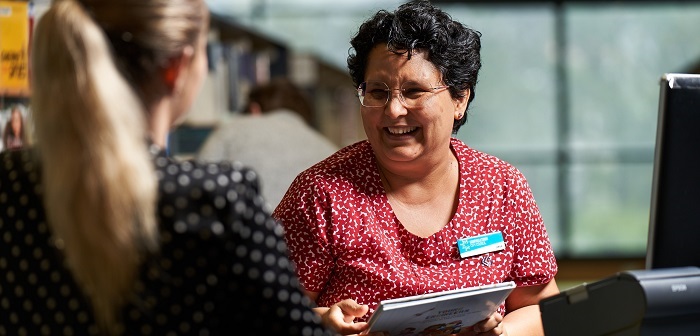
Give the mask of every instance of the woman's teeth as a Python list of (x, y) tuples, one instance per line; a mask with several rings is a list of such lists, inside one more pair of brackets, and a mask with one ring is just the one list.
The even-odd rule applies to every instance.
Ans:
[(417, 127), (389, 127), (387, 128), (390, 134), (399, 135), (408, 133), (413, 131), (417, 129)]

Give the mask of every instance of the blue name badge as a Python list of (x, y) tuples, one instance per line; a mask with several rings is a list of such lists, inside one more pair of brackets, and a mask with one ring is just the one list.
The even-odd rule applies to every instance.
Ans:
[(499, 231), (472, 237), (458, 239), (457, 243), (461, 258), (502, 250), (506, 247), (505, 246), (502, 232)]

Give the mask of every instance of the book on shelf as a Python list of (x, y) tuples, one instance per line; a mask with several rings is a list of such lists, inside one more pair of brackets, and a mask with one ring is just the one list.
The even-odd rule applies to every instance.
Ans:
[(514, 281), (466, 288), (381, 301), (376, 310), (368, 321), (369, 326), (365, 333), (382, 331), (391, 336), (427, 335), (448, 335), (458, 332), (461, 328), (470, 326), (486, 318), (498, 309), (512, 290), (516, 287)]

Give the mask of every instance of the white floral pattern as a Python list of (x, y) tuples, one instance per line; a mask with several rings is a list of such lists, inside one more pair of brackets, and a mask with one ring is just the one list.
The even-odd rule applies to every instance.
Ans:
[[(558, 268), (542, 218), (525, 177), (513, 166), (493, 156), (480, 152), (453, 138), (451, 145), (459, 160), (460, 172), (460, 192), (458, 208), (453, 218), (444, 228), (427, 238), (418, 237), (407, 231), (395, 216), (382, 186), (375, 158), (369, 142), (362, 141), (346, 147), (300, 174), (272, 215), (283, 223), (291, 258), (296, 265), (301, 284), (310, 291), (319, 292), (318, 306), (329, 306), (349, 297), (370, 306), (370, 312), (359, 320), (367, 321), (380, 300), (513, 280), (519, 286), (544, 284), (554, 278)], [(456, 240), (495, 231), (502, 231), (505, 242), (505, 250), (465, 258), (459, 256)], [(499, 312), (506, 312), (503, 304)]]

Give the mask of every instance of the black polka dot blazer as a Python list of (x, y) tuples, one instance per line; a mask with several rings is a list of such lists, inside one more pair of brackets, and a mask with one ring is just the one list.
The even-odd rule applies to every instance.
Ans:
[[(319, 326), (317, 317), (310, 309), (308, 299), (302, 295), (286, 252), (280, 225), (271, 218), (262, 198), (258, 196), (258, 181), (254, 172), (234, 163), (217, 164), (172, 160), (153, 146), (152, 152), (159, 179), (160, 196), (158, 210), (161, 244), (159, 253), (147, 259), (133, 293), (122, 313), (124, 335), (331, 335)], [(59, 250), (52, 243), (52, 232), (46, 221), (41, 196), (41, 169), (34, 157), (32, 149), (0, 153), (0, 335), (98, 335), (89, 304), (65, 267)]]

